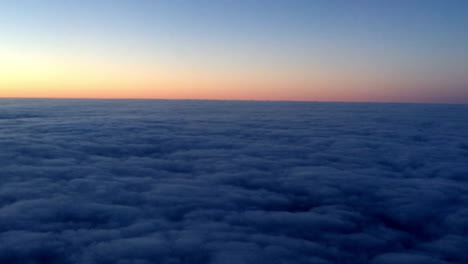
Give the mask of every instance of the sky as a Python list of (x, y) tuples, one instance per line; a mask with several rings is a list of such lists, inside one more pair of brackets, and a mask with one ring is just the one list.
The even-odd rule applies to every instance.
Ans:
[(468, 103), (468, 1), (402, 0), (391, 1), (283, 0), (200, 0), (196, 1), (182, 0), (153, 1), (111, 0), (3, 0), (0, 4), (0, 97), (134, 98), (263, 100), (336, 101)]

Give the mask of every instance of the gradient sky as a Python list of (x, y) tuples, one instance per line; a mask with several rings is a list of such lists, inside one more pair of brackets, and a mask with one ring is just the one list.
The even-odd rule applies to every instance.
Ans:
[(311, 0), (125, 0), (2, 0), (0, 4), (0, 97), (155, 98), (344, 101), (440, 102), (468, 104), (468, 1), (394, 0), (355, 1)]

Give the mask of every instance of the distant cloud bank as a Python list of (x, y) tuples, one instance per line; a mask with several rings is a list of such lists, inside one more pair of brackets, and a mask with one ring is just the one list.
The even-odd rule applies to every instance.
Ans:
[(182, 101), (42, 100), (0, 99), (0, 263), (76, 263), (91, 264), (208, 263), (219, 264), (242, 263), (272, 263), (427, 264), (468, 263), (468, 105), (371, 104), (204, 101)]

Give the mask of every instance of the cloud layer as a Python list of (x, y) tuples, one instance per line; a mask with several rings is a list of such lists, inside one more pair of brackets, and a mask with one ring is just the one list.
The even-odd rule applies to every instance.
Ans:
[(31, 100), (0, 99), (0, 263), (117, 263), (122, 264), (175, 263), (331, 263), (370, 264), (468, 263), (468, 121), (466, 105), (441, 105), (194, 101)]

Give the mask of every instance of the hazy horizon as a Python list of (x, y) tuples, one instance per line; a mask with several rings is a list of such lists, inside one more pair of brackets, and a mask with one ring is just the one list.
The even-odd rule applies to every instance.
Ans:
[(215, 99), (193, 98), (130, 98), (94, 97), (96, 98), (90, 97), (0, 97), (0, 100), (5, 99), (20, 100), (24, 99), (25, 100), (109, 100), (122, 101), (129, 100), (127, 101), (137, 100), (164, 101), (223, 101), (246, 102), (275, 102), (282, 103), (280, 102), (289, 103), (334, 103), (367, 104), (426, 104), (445, 105), (443, 104), (452, 105), (464, 105), (468, 104), (468, 102), (422, 102), (400, 101), (318, 101), (296, 100), (279, 100), (245, 99)]

